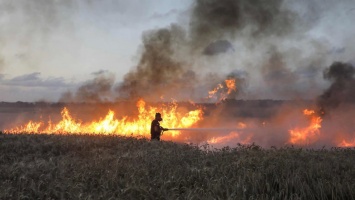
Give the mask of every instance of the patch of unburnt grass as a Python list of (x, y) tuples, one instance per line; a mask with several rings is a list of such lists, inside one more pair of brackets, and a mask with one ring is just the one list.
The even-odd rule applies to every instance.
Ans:
[(256, 145), (240, 145), (235, 148), (212, 149), (207, 146), (203, 148), (192, 145), (169, 142), (151, 142), (143, 138), (136, 138), (112, 136), (74, 135), (11, 135), (1, 134), (0, 139), (0, 199), (175, 199), (179, 198), (184, 199), (355, 199), (355, 150), (342, 148), (322, 149), (304, 149), (290, 147), (263, 149)]

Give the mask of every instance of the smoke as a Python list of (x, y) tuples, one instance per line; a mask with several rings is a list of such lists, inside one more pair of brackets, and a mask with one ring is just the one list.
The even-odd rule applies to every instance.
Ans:
[[(297, 78), (282, 60), (284, 56), (281, 52), (264, 55), (257, 59), (248, 60), (255, 66), (251, 68), (238, 62), (239, 58), (243, 60), (252, 58), (251, 53), (261, 50), (258, 54), (263, 54), (263, 49), (269, 49), (275, 46), (270, 44), (270, 40), (276, 36), (284, 37), (293, 33), (295, 21), (298, 19), (296, 14), (283, 6), (283, 1), (276, 0), (266, 3), (262, 1), (251, 2), (246, 0), (234, 1), (230, 0), (222, 1), (213, 0), (207, 1), (196, 0), (191, 10), (189, 26), (184, 26), (173, 24), (169, 27), (145, 32), (142, 38), (143, 42), (142, 51), (137, 66), (125, 75), (123, 82), (117, 90), (121, 98), (133, 98), (142, 97), (156, 100), (160, 97), (179, 99), (190, 99), (201, 101), (208, 95), (207, 91), (212, 89), (229, 77), (232, 72), (239, 71), (247, 76), (233, 76), (236, 80), (238, 91), (243, 91), (245, 86), (255, 80), (246, 80), (249, 74), (260, 74), (260, 69), (255, 73), (255, 68), (262, 68), (262, 73), (266, 81), (273, 81), (267, 86), (276, 87), (285, 83), (296, 82)], [(234, 47), (237, 42), (246, 43), (246, 50), (250, 54), (246, 57), (240, 53), (242, 49)], [(237, 93), (233, 93), (229, 98), (237, 98)], [(260, 42), (260, 49), (257, 49), (255, 41)], [(282, 76), (287, 72), (287, 77)], [(266, 60), (270, 64), (264, 64)], [(283, 72), (277, 72), (282, 68)]]
[(274, 93), (284, 94), (289, 93), (295, 93), (294, 89), (292, 89), (293, 86), (289, 83), (295, 83), (299, 80), (299, 75), (288, 68), (286, 63), (285, 63), (283, 55), (273, 47), (270, 50), (270, 56), (268, 60), (264, 62), (263, 66), (261, 68), (261, 73), (264, 80), (268, 88), (272, 88), (274, 91)]
[(331, 66), (324, 71), (324, 78), (331, 81), (331, 85), (323, 94), (318, 97), (318, 105), (322, 111), (326, 112), (333, 109), (337, 108), (341, 104), (348, 104), (355, 103), (355, 80), (354, 76), (355, 72), (355, 69), (353, 65), (349, 63), (338, 62), (334, 62)]
[[(0, 33), (0, 69), (3, 73), (19, 75), (19, 70), (26, 74), (39, 70), (46, 76), (68, 76), (61, 67), (68, 66), (72, 69), (71, 73), (75, 78), (97, 67), (108, 69), (114, 72), (122, 85), (111, 95), (123, 98), (132, 98), (148, 96), (154, 100), (156, 96), (173, 97), (177, 95), (178, 99), (191, 98), (200, 101), (206, 94), (206, 90), (214, 88), (213, 84), (205, 81), (211, 75), (218, 78), (217, 83), (223, 82), (230, 72), (237, 70), (249, 75), (246, 86), (240, 90), (247, 91), (236, 98), (254, 99), (267, 98), (277, 99), (314, 98), (327, 86), (322, 77), (323, 66), (327, 66), (336, 60), (351, 61), (355, 50), (353, 37), (355, 30), (352, 25), (355, 18), (353, 0), (341, 0), (341, 3), (320, 0), (300, 1), (271, 0), (267, 2), (260, 0), (251, 1), (245, 0), (194, 0), (188, 10), (174, 9), (164, 13), (159, 13), (166, 1), (152, 3), (148, 1), (112, 1), (106, 0), (98, 2), (87, 0), (72, 1), (40, 0), (24, 0), (10, 1), (0, 0), (0, 24), (3, 29)], [(133, 39), (150, 27), (159, 27), (143, 33), (139, 54), (133, 62), (131, 56), (139, 42)], [(175, 24), (166, 27), (168, 21), (160, 20), (181, 14)], [(127, 67), (135, 65), (130, 71)], [(151, 72), (159, 74), (153, 77)]]
[(203, 54), (206, 55), (216, 55), (222, 53), (226, 53), (228, 51), (234, 51), (234, 49), (232, 45), (229, 41), (225, 40), (219, 40), (210, 44), (204, 49)]
[[(335, 21), (339, 19), (333, 19), (335, 13), (346, 6), (336, 6), (330, 2), (323, 4), (318, 0), (300, 3), (281, 0), (273, 0), (266, 3), (262, 0), (253, 1), (243, 0), (207, 0), (195, 0), (190, 9), (183, 14), (189, 19), (163, 28), (158, 28), (143, 32), (141, 44), (135, 66), (123, 76), (123, 80), (113, 91), (112, 95), (118, 99), (129, 99), (134, 100), (141, 97), (155, 101), (165, 99), (204, 101), (208, 95), (208, 92), (227, 79), (231, 73), (237, 71), (243, 76), (236, 76), (237, 91), (241, 91), (227, 97), (234, 99), (313, 99), (326, 87), (326, 82), (322, 78), (323, 66), (327, 65), (337, 58), (349, 56), (353, 49), (335, 43), (318, 31), (328, 27), (324, 19)], [(333, 32), (339, 33), (338, 27), (335, 23)], [(345, 22), (351, 21), (352, 16), (347, 14), (349, 19), (341, 20)], [(352, 2), (346, 1), (347, 6), (351, 6)], [(352, 30), (349, 27), (349, 33), (344, 35), (350, 35)], [(324, 11), (331, 8), (331, 12)]]
[[(93, 73), (93, 79), (86, 81), (74, 91), (68, 91), (61, 96), (59, 102), (108, 102), (126, 99), (133, 104), (139, 97), (149, 101), (172, 100), (185, 101), (190, 100), (217, 104), (206, 104), (204, 119), (195, 127), (214, 127), (241, 128), (236, 132), (209, 130), (199, 134), (183, 132), (177, 140), (198, 142), (218, 140), (220, 145), (233, 145), (254, 142), (265, 147), (289, 145), (291, 137), (290, 130), (305, 131), (305, 139), (298, 135), (302, 145), (306, 144), (315, 145), (322, 144), (337, 145), (344, 139), (351, 141), (354, 137), (353, 120), (355, 96), (354, 65), (333, 60), (352, 60), (355, 52), (353, 23), (355, 16), (353, 11), (354, 1), (348, 0), (337, 2), (313, 0), (309, 1), (261, 0), (195, 0), (190, 9), (185, 13), (189, 23), (175, 23), (154, 29), (143, 32), (135, 66), (128, 73), (124, 72), (123, 80), (117, 84), (114, 75), (107, 71)], [(128, 35), (126, 43), (119, 42), (110, 33), (118, 31), (109, 27), (115, 27), (133, 29), (135, 22), (167, 17), (179, 11), (174, 10), (163, 15), (155, 14), (149, 19), (139, 19), (140, 12), (144, 12), (147, 1), (142, 7), (140, 1), (114, 1), (104, 1), (97, 3), (93, 1), (81, 0), (75, 3), (71, 1), (20, 0), (16, 2), (1, 4), (4, 32), (0, 32), (0, 73), (5, 65), (14, 68), (20, 64), (36, 68), (40, 66), (50, 66), (59, 69), (63, 65), (70, 64), (73, 70), (81, 69), (85, 72), (92, 69), (94, 65), (108, 64), (107, 68), (123, 69), (120, 59), (106, 61), (106, 50), (114, 46), (122, 46), (126, 50), (137, 47)], [(313, 116), (305, 116), (302, 111), (306, 108), (314, 108), (313, 102), (289, 102), (273, 101), (277, 99), (312, 99), (318, 96), (316, 106), (330, 115), (323, 116), (321, 124), (310, 124)], [(133, 118), (136, 113), (131, 112), (135, 106), (123, 104), (119, 110)], [(226, 80), (235, 80), (236, 90), (229, 91)], [(211, 90), (220, 86), (215, 99), (207, 98)], [(18, 41), (19, 48), (8, 48), (9, 41)], [(133, 15), (126, 15), (127, 8), (135, 8), (140, 5)], [(187, 112), (191, 108), (183, 104), (178, 109)], [(274, 99), (271, 101), (250, 101), (250, 99)], [(114, 53), (115, 58), (121, 52), (113, 47)], [(4, 48), (17, 50), (4, 54)], [(233, 101), (236, 99), (248, 99), (248, 101)], [(84, 18), (96, 15), (98, 18)], [(11, 59), (7, 54), (16, 55)], [(331, 66), (324, 70), (322, 66)], [(307, 131), (315, 127), (316, 131)], [(86, 13), (80, 16), (75, 13)], [(101, 45), (93, 45), (102, 41)]]
[(115, 78), (113, 74), (103, 71), (99, 71), (101, 72), (94, 73), (92, 74), (96, 77), (93, 79), (88, 81), (79, 87), (74, 93), (70, 91), (68, 91), (62, 95), (59, 101), (60, 102), (87, 102), (91, 103), (100, 102), (108, 102), (113, 100), (115, 98), (112, 96), (113, 92), (112, 91), (114, 86), (114, 82)]
[(190, 25), (190, 33), (193, 44), (196, 47), (202, 46), (202, 48), (215, 40), (222, 39), (226, 37), (231, 38), (237, 37), (243, 30), (248, 29), (248, 33), (253, 37), (265, 37), (265, 35), (283, 35), (291, 31), (293, 27), (293, 17), (296, 17), (291, 12), (282, 8), (283, 0), (272, 0), (267, 2), (260, 0), (255, 1), (241, 0), (223, 0), (225, 1), (210, 0), (206, 1), (202, 0), (196, 0), (194, 6), (191, 16)]
[[(231, 72), (238, 71), (247, 75), (237, 81), (245, 83), (237, 86), (239, 91), (246, 91), (230, 98), (259, 99), (313, 99), (326, 87), (326, 83), (322, 79), (322, 66), (326, 66), (338, 57), (347, 55), (351, 49), (339, 47), (341, 51), (330, 51), (338, 47), (327, 38), (322, 36), (315, 27), (323, 27), (325, 22), (321, 19), (333, 16), (334, 12), (324, 12), (323, 8), (333, 8), (339, 11), (342, 7), (335, 6), (331, 3), (317, 7), (321, 2), (316, 1), (308, 2), (314, 7), (314, 13), (310, 14), (308, 3), (296, 3), (282, 0), (265, 1), (229, 0), (220, 1), (214, 0), (203, 1), (195, 0), (190, 11), (188, 24), (174, 24), (169, 27), (148, 31), (143, 34), (143, 44), (138, 63), (124, 78), (122, 85), (118, 90), (121, 96), (126, 98), (147, 97), (165, 97), (186, 100), (187, 97), (196, 101), (200, 101), (206, 96), (206, 92), (225, 80)], [(352, 21), (351, 16), (344, 21)]]
[(156, 30), (149, 31), (143, 34), (143, 46), (141, 58), (136, 68), (124, 76), (124, 81), (118, 89), (119, 94), (123, 97), (128, 97), (134, 99), (140, 97), (144, 97), (156, 100), (162, 96), (175, 93), (182, 90), (187, 90), (189, 86), (191, 86), (195, 80), (195, 73), (188, 68), (188, 65), (182, 61), (175, 58), (176, 50), (180, 44), (185, 43), (186, 39), (185, 32), (179, 25), (171, 25), (170, 27)]

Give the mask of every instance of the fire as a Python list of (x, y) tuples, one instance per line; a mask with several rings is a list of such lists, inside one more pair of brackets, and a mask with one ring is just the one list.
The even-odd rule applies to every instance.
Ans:
[[(194, 125), (202, 119), (203, 112), (201, 108), (184, 113), (177, 112), (178, 104), (174, 102), (168, 105), (163, 105), (160, 107), (147, 106), (145, 100), (139, 100), (136, 105), (138, 110), (138, 116), (132, 119), (127, 116), (123, 117), (120, 119), (115, 118), (115, 111), (109, 110), (107, 115), (99, 120), (88, 123), (84, 123), (77, 119), (74, 119), (67, 108), (63, 108), (61, 112), (62, 119), (57, 123), (53, 123), (50, 119), (46, 124), (43, 121), (37, 122), (30, 121), (25, 125), (3, 131), (6, 133), (16, 134), (17, 133), (50, 134), (109, 134), (127, 136), (138, 136), (149, 137), (150, 133), (150, 124), (155, 115), (156, 112), (161, 112), (163, 116), (164, 120), (161, 125), (164, 127), (173, 128), (175, 127), (188, 128)], [(181, 132), (175, 131), (173, 132), (168, 132), (164, 134), (168, 137), (177, 137)]]
[(341, 143), (337, 145), (340, 147), (355, 147), (355, 139), (354, 139), (351, 141), (346, 141), (344, 138)]
[(207, 93), (209, 93), (209, 98), (213, 98), (219, 90), (223, 88), (223, 85), (222, 84), (218, 84), (217, 87)]
[(302, 145), (312, 143), (317, 140), (320, 134), (320, 130), (321, 126), (322, 118), (316, 115), (314, 110), (310, 110), (306, 109), (303, 112), (304, 115), (310, 117), (310, 125), (304, 128), (297, 128), (289, 130), (290, 136), (291, 137), (289, 141), (289, 143), (294, 144), (300, 144)]
[(225, 83), (228, 89), (227, 94), (231, 94), (233, 92), (231, 91), (236, 91), (236, 86), (235, 79), (228, 79), (224, 81), (226, 82)]
[[(222, 101), (226, 99), (232, 92), (237, 90), (236, 87), (236, 80), (231, 78), (224, 81), (224, 85), (220, 84), (219, 84), (212, 90), (208, 92), (209, 96), (207, 97), (210, 99), (214, 98), (218, 99), (218, 101)], [(219, 96), (219, 99), (218, 98)]]
[(315, 112), (316, 111), (312, 110), (305, 109), (303, 112), (304, 115), (309, 115), (307, 116), (315, 114)]
[(234, 143), (238, 143), (245, 144), (251, 143), (252, 135), (247, 136), (246, 138), (242, 138), (240, 134), (241, 133), (236, 132), (232, 132), (227, 135), (219, 137), (213, 137), (206, 142), (209, 144), (225, 144), (230, 142)]
[[(206, 142), (210, 144), (214, 144), (227, 143), (233, 141), (234, 143), (238, 142), (243, 144), (250, 143), (252, 136), (250, 135), (246, 138), (241, 138), (241, 137), (240, 133), (236, 132), (237, 131), (233, 131), (226, 135), (217, 137), (213, 137)], [(247, 128), (247, 126), (245, 123), (241, 122), (239, 123), (238, 124), (238, 128), (243, 129)]]
[(218, 137), (213, 137), (207, 141), (207, 143), (212, 144), (224, 143), (232, 140), (239, 140), (240, 138), (240, 134), (237, 132), (232, 132), (228, 134), (229, 135)]

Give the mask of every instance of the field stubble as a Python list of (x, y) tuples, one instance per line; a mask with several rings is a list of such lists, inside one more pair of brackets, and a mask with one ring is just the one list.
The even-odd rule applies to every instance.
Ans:
[(241, 145), (235, 148), (214, 149), (207, 145), (201, 147), (170, 142), (150, 142), (143, 138), (129, 138), (114, 136), (63, 135), (0, 135), (0, 199), (355, 199), (355, 149), (344, 149), (340, 148), (311, 150), (290, 147), (263, 149), (255, 145)]

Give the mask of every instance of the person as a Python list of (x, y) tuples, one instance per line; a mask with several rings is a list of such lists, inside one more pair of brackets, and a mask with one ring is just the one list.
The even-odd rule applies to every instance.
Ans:
[(160, 126), (160, 121), (162, 121), (163, 120), (160, 113), (156, 113), (155, 115), (155, 119), (152, 121), (151, 126), (151, 140), (156, 140), (160, 141), (160, 136), (161, 136), (163, 131), (165, 131), (169, 130)]

